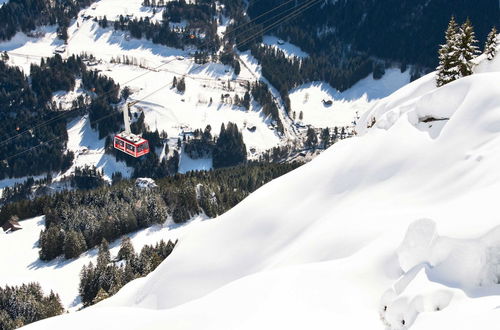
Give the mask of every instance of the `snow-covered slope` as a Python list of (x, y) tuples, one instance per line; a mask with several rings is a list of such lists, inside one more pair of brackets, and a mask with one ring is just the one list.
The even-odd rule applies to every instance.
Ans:
[[(343, 92), (340, 92), (331, 87), (328, 83), (322, 82), (308, 83), (298, 87), (290, 91), (290, 99), (292, 108), (295, 112), (297, 120), (305, 124), (309, 124), (315, 127), (321, 127), (350, 126), (357, 115), (362, 115), (372, 106), (374, 101), (386, 97), (406, 85), (410, 82), (410, 69), (402, 73), (399, 69), (392, 68), (387, 70), (383, 77), (377, 81), (371, 75), (361, 80), (349, 89)], [(299, 120), (300, 112), (303, 114), (303, 119)], [(332, 101), (331, 105), (325, 104), (328, 100)]]
[[(359, 137), (338, 143), (310, 163), (266, 185), (221, 217), (192, 226), (168, 259), (146, 278), (130, 283), (115, 296), (83, 312), (33, 324), (29, 329), (86, 328), (104, 329), (111, 325), (126, 329), (144, 328), (149, 329), (333, 329), (497, 329), (500, 318), (497, 296), (500, 292), (500, 235), (496, 204), (500, 183), (500, 72), (482, 72), (436, 89), (432, 74), (418, 80), (376, 104), (358, 123)], [(445, 120), (422, 122), (428, 118)]]

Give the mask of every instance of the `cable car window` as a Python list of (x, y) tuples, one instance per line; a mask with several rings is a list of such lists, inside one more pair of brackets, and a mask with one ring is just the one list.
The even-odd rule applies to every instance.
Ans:
[(133, 152), (135, 152), (135, 147), (132, 145), (131, 144), (127, 144), (126, 147), (127, 149)]
[(117, 141), (115, 143), (122, 147), (124, 146), (124, 142), (118, 139), (114, 140)]

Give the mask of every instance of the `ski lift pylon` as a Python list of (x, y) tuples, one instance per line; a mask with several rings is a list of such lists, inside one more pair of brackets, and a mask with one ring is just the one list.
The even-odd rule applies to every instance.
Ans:
[(140, 157), (149, 153), (149, 144), (147, 140), (137, 135), (131, 133), (130, 125), (129, 112), (132, 106), (138, 103), (140, 101), (136, 101), (127, 103), (127, 107), (123, 109), (124, 120), (125, 130), (114, 137), (114, 148), (136, 158)]

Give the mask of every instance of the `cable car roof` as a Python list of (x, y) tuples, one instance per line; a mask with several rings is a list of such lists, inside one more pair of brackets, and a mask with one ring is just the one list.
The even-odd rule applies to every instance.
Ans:
[(148, 141), (137, 135), (125, 132), (120, 132), (122, 133), (117, 134), (117, 138), (118, 137), (133, 143), (136, 144), (143, 142), (144, 142)]

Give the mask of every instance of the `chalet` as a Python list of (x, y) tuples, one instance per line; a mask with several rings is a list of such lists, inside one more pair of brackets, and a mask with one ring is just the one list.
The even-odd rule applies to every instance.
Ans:
[(6, 222), (2, 227), (4, 231), (5, 232), (7, 233), (16, 231), (22, 229), (22, 228), (18, 221), (20, 219), (17, 217), (11, 217), (11, 219)]

